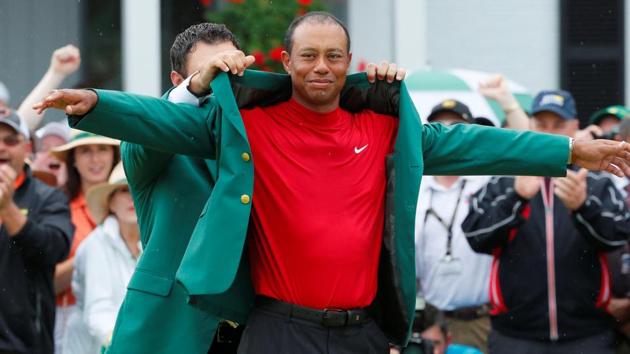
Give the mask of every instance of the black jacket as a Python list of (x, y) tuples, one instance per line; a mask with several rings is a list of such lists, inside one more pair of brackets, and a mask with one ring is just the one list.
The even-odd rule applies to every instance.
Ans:
[(529, 201), (522, 198), (514, 191), (514, 177), (495, 177), (482, 189), (473, 196), (470, 211), (462, 227), (472, 248), (477, 252), (494, 255), (490, 283), (490, 300), (493, 307), (491, 314), (493, 329), (513, 337), (537, 340), (567, 340), (595, 334), (612, 329), (612, 318), (604, 310), (610, 298), (610, 284), (604, 252), (624, 245), (630, 233), (630, 215), (623, 199), (608, 177), (589, 173), (587, 181), (588, 186), (587, 199), (583, 206), (574, 212), (567, 209), (559, 198), (553, 196), (553, 188), (544, 183), (539, 193)]
[(56, 263), (65, 259), (69, 251), (74, 229), (71, 220), (67, 198), (61, 191), (49, 187), (40, 181), (32, 177), (30, 171), (26, 167), (26, 178), (15, 192), (13, 200), (16, 204), (27, 215), (27, 222), (16, 236), (9, 238), (5, 228), (0, 228), (0, 352), (5, 351), (20, 353), (54, 353), (53, 339), (55, 308), (55, 298), (53, 286), (53, 276)]

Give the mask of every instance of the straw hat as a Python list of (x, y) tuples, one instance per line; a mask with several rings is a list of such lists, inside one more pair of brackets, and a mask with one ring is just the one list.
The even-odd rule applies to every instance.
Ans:
[(73, 149), (79, 146), (86, 145), (106, 145), (119, 146), (121, 141), (114, 139), (110, 138), (83, 131), (72, 129), (71, 133), (71, 137), (69, 142), (63, 145), (53, 148), (50, 152), (60, 160), (65, 161), (69, 152)]
[(117, 189), (124, 186), (128, 186), (122, 163), (121, 161), (113, 170), (111, 174), (108, 182), (99, 184), (89, 189), (86, 195), (86, 201), (90, 212), (96, 223), (99, 224), (109, 215), (109, 199), (113, 192)]

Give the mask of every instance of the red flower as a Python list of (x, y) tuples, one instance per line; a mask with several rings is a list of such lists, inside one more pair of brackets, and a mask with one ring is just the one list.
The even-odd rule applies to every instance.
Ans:
[(299, 17), (305, 15), (307, 13), (307, 9), (306, 9), (302, 7), (301, 7), (297, 10), (296, 15)]
[(211, 5), (212, 1), (213, 0), (199, 0), (199, 2), (202, 6), (207, 7)]
[(282, 55), (281, 55), (284, 50), (285, 49), (281, 46), (278, 46), (278, 47), (271, 49), (269, 53), (269, 57), (273, 60), (279, 62), (283, 61), (282, 60)]
[(302, 6), (308, 6), (312, 5), (312, 0), (297, 0), (297, 3), (301, 5)]
[(259, 66), (263, 65), (265, 61), (265, 57), (264, 53), (258, 50), (251, 52), (255, 59), (255, 64)]
[(357, 65), (357, 71), (360, 72), (364, 72), (366, 70), (367, 66), (367, 64), (365, 60), (363, 59), (361, 59)]
[(266, 65), (262, 65), (260, 68), (261, 71), (270, 72), (272, 72), (272, 68)]

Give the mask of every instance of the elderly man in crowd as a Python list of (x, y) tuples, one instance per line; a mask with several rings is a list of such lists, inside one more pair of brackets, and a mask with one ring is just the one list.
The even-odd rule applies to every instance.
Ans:
[[(605, 310), (610, 298), (610, 284), (605, 252), (626, 245), (630, 231), (630, 214), (620, 194), (609, 179), (602, 175), (589, 174), (587, 170), (573, 165), (564, 178), (523, 177), (495, 177), (473, 197), (469, 214), (461, 227), (474, 251), (494, 255), (490, 283), (490, 300), (492, 307), (492, 331), (489, 341), (489, 353), (613, 353), (612, 317)], [(572, 137), (579, 129), (574, 99), (567, 91), (543, 91), (536, 96), (533, 103), (531, 125), (533, 130)]]

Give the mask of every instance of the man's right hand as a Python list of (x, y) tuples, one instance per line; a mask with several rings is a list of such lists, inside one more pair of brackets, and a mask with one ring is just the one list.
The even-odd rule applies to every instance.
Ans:
[(203, 96), (208, 94), (210, 84), (215, 77), (221, 72), (230, 72), (236, 75), (242, 76), (244, 70), (255, 62), (254, 56), (250, 55), (246, 56), (241, 50), (230, 50), (228, 51), (222, 52), (209, 59), (199, 72), (194, 74), (190, 82), (189, 88), (196, 96)]
[(85, 115), (95, 106), (98, 100), (97, 94), (93, 90), (75, 89), (63, 89), (54, 91), (41, 101), (32, 106), (40, 115), (45, 109), (50, 108), (64, 110), (67, 115)]
[(528, 200), (534, 197), (539, 191), (541, 187), (540, 181), (541, 177), (525, 176), (515, 176), (514, 188), (517, 194), (521, 197)]

